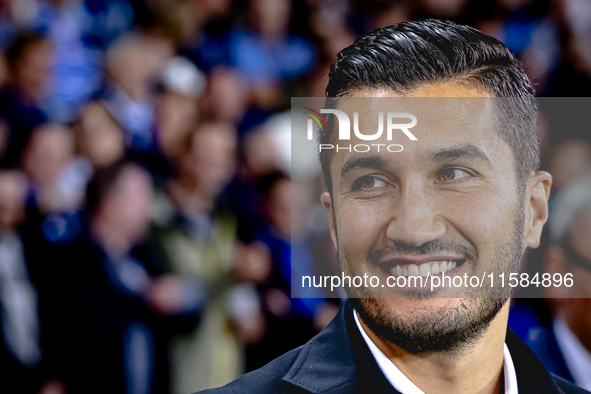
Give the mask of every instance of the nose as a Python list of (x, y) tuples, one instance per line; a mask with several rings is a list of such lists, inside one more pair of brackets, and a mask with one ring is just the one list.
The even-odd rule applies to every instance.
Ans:
[(446, 232), (446, 224), (439, 211), (436, 196), (434, 192), (429, 193), (428, 187), (422, 183), (418, 178), (400, 185), (400, 194), (392, 203), (393, 217), (388, 226), (386, 235), (390, 240), (404, 244), (408, 246), (418, 247), (429, 241), (444, 237)]

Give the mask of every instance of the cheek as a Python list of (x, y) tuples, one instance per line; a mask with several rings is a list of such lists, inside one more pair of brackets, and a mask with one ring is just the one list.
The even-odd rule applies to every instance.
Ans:
[(385, 235), (391, 216), (389, 212), (391, 208), (391, 204), (388, 200), (374, 201), (368, 201), (350, 200), (344, 202), (341, 209), (337, 213), (337, 227), (339, 242), (339, 248), (349, 256), (356, 256), (365, 259), (370, 249), (378, 243)]
[[(453, 239), (465, 238), (476, 247), (479, 253), (485, 250), (494, 249), (497, 244), (512, 236), (516, 210), (516, 204), (513, 196), (508, 193), (493, 193), (486, 190), (467, 193), (459, 193), (443, 192), (433, 197), (432, 203), (427, 214), (432, 216), (433, 221), (441, 221), (446, 228), (446, 238)], [(340, 249), (352, 257), (365, 259), (370, 249), (389, 242), (386, 234), (388, 227), (392, 220), (396, 220), (394, 212), (398, 211), (391, 198), (371, 200), (347, 200), (343, 202), (341, 208), (337, 213), (337, 227)]]
[(456, 231), (466, 238), (480, 251), (490, 245), (500, 242), (500, 238), (505, 239), (512, 236), (516, 212), (516, 203), (513, 196), (503, 193), (495, 194), (484, 190), (471, 193), (451, 195), (441, 202), (441, 217), (453, 228), (447, 231)]

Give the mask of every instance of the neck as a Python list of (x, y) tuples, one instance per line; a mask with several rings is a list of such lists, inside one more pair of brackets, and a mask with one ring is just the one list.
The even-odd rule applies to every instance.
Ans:
[(427, 393), (435, 392), (444, 394), (451, 393), (466, 392), (484, 394), (495, 394), (501, 392), (504, 352), (504, 347), (509, 307), (507, 302), (480, 339), (464, 351), (455, 353), (433, 352), (429, 353), (413, 354), (406, 351), (394, 344), (384, 341), (371, 331), (367, 325), (359, 318), (361, 324), (365, 332), (372, 341), (401, 372), (423, 391)]

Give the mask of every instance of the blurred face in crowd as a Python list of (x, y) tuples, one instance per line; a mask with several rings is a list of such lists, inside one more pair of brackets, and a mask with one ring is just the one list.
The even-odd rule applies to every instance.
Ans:
[(69, 130), (57, 125), (43, 125), (34, 130), (28, 142), (24, 152), (23, 161), (23, 166), (28, 176), (36, 183), (42, 187), (53, 185), (55, 183), (65, 167), (72, 158), (74, 149), (73, 144), (73, 138)]
[[(551, 177), (546, 173), (536, 174), (523, 195), (519, 192), (512, 150), (495, 129), (494, 109), (486, 100), (464, 99), (453, 101), (422, 101), (400, 111), (413, 113), (419, 121), (411, 131), (419, 141), (412, 141), (399, 131), (390, 142), (384, 137), (380, 143), (404, 145), (403, 153), (391, 153), (384, 149), (367, 153), (341, 151), (333, 156), (331, 166), (333, 192), (332, 199), (326, 192), (322, 197), (331, 217), (331, 231), (338, 250), (340, 268), (347, 276), (377, 276), (383, 285), (389, 276), (432, 275), (447, 271), (446, 276), (465, 275), (482, 277), (483, 273), (517, 272), (523, 251), (527, 246), (537, 247), (541, 230), (547, 214), (547, 200)], [(451, 350), (476, 339), (497, 315), (510, 295), (507, 289), (489, 288), (441, 288), (431, 292), (430, 288), (352, 288), (348, 290), (357, 300), (353, 300), (367, 325), (379, 336), (411, 352)], [(409, 95), (412, 104), (412, 97), (481, 97), (486, 95), (460, 85), (442, 84), (423, 88)], [(350, 109), (348, 101), (340, 106), (347, 113), (360, 112), (360, 129), (374, 130), (378, 112), (387, 112), (387, 108), (357, 101)], [(355, 91), (354, 97), (396, 97), (386, 90)], [(366, 143), (354, 137), (350, 144)]]
[(255, 179), (260, 178), (276, 170), (277, 169), (278, 155), (277, 148), (272, 137), (272, 132), (263, 128), (251, 132), (246, 136), (244, 144), (245, 164), (245, 169), (248, 176)]
[(161, 149), (164, 155), (170, 158), (177, 158), (182, 152), (183, 148), (186, 144), (187, 140), (192, 129), (197, 122), (198, 116), (197, 100), (193, 98), (174, 92), (170, 91), (161, 96), (159, 106), (159, 117), (158, 136)]
[(228, 68), (216, 68), (210, 73), (206, 100), (209, 104), (209, 111), (216, 120), (236, 122), (240, 120), (244, 114), (247, 108), (248, 92), (246, 84), (239, 74)]
[(123, 134), (112, 118), (102, 106), (96, 103), (91, 103), (85, 108), (80, 121), (80, 127), (78, 131), (78, 146), (81, 154), (86, 157), (95, 168), (101, 168), (106, 167), (123, 157), (125, 150), (125, 146)]
[(12, 229), (21, 222), (24, 217), (24, 203), (26, 191), (26, 178), (20, 172), (14, 171), (6, 171), (0, 170), (0, 232)]
[(129, 96), (133, 101), (143, 101), (150, 92), (153, 82), (157, 80), (161, 73), (165, 65), (173, 54), (174, 50), (170, 42), (153, 37), (145, 37), (133, 34), (130, 34), (115, 41), (107, 52), (107, 68), (111, 77)]
[(284, 34), (288, 27), (290, 16), (290, 5), (288, 0), (251, 0), (250, 7), (250, 14), (251, 22), (258, 32), (270, 38), (279, 38), (272, 36)]
[(14, 83), (25, 93), (31, 97), (38, 99), (44, 94), (44, 90), (49, 78), (50, 74), (52, 58), (52, 49), (49, 41), (42, 41), (32, 45), (26, 49), (21, 58), (16, 61), (13, 72)]
[(235, 171), (237, 138), (235, 129), (230, 124), (216, 123), (209, 123), (200, 126), (194, 133), (192, 137), (189, 150), (185, 155), (183, 159), (182, 167), (186, 175), (189, 175), (197, 185), (200, 192), (210, 197), (218, 195), (231, 179)]
[[(275, 228), (284, 239), (289, 240), (290, 236), (294, 241), (304, 234), (307, 216), (306, 214), (309, 207), (309, 200), (308, 188), (304, 187), (301, 183), (291, 181), (290, 179), (280, 179), (271, 188), (268, 198), (268, 214)], [(299, 213), (296, 215), (292, 215), (292, 211)]]
[(136, 241), (140, 239), (148, 229), (150, 214), (150, 208), (153, 196), (153, 185), (150, 176), (145, 170), (138, 166), (134, 165), (128, 165), (121, 173), (109, 192), (106, 195), (101, 203), (100, 216), (113, 227), (117, 228), (117, 232), (129, 240)]

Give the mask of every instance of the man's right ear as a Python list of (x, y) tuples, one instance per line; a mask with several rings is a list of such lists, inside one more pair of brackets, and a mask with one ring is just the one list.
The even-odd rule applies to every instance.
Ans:
[(332, 241), (336, 251), (336, 247), (337, 249), (336, 234), (334, 224), (335, 224), (333, 212), (332, 201), (331, 195), (327, 192), (323, 192), (321, 196), (321, 200), (325, 207), (329, 215), (330, 232)]

